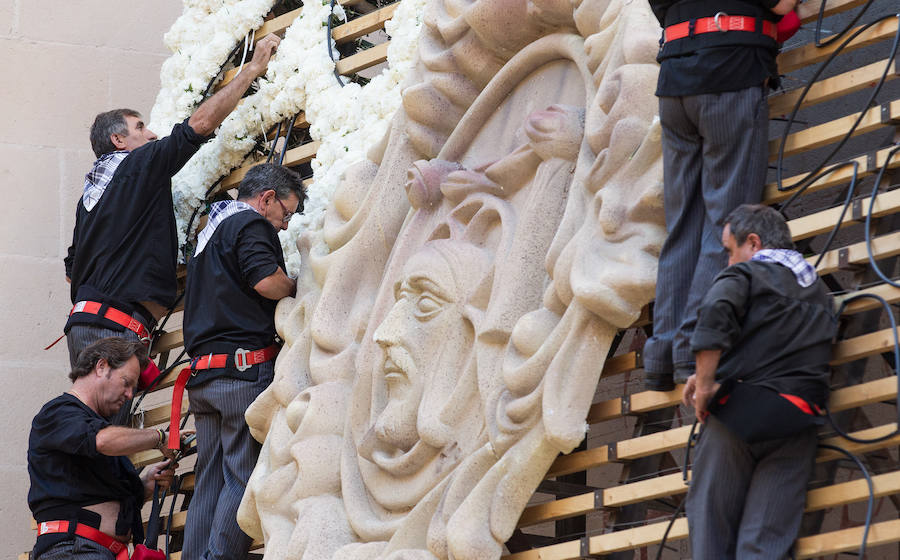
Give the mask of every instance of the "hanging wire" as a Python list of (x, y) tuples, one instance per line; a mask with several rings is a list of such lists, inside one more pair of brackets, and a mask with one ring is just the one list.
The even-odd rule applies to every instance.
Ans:
[[(887, 277), (882, 271), (875, 260), (872, 248), (871, 229), (871, 221), (875, 203), (883, 177), (890, 163), (894, 156), (900, 149), (900, 145), (896, 145), (889, 153), (884, 164), (880, 169), (875, 181), (870, 198), (870, 202), (866, 216), (865, 229), (865, 243), (870, 267), (882, 281), (894, 287), (900, 288), (900, 284)], [(895, 368), (900, 364), (900, 360), (895, 361)]]
[(283, 163), (290, 139), (291, 134), (293, 130), (297, 117), (296, 113), (291, 119), (286, 132), (285, 137), (284, 145), (282, 150), (278, 161), (278, 165), (283, 165)]
[[(330, 7), (330, 14), (328, 18), (326, 29), (326, 41), (329, 58), (336, 63), (338, 59), (336, 59), (333, 53), (332, 44), (333, 39), (332, 36), (332, 22), (334, 15), (334, 8), (337, 0), (331, 0)], [(343, 81), (335, 63), (335, 66), (333, 72), (338, 83), (342, 88), (346, 85)]]
[(821, 41), (822, 21), (823, 21), (826, 4), (826, 0), (822, 0), (818, 10), (814, 38), (814, 43), (816, 47), (821, 48), (827, 47), (835, 42), (845, 35), (859, 20), (865, 13), (872, 4), (874, 0), (868, 0), (866, 3), (853, 19), (842, 30), (825, 41)]

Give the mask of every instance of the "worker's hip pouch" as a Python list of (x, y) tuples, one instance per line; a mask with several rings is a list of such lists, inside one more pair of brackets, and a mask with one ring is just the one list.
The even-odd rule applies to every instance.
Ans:
[(741, 382), (724, 382), (712, 399), (708, 408), (710, 413), (726, 426), (739, 438), (748, 443), (791, 437), (812, 427), (823, 424), (823, 418), (808, 404), (797, 396), (779, 394), (774, 390), (768, 388)]

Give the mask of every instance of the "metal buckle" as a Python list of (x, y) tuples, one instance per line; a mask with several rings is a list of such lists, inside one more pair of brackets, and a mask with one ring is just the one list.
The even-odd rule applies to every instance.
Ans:
[(725, 32), (726, 30), (722, 28), (719, 22), (719, 18), (723, 16), (728, 17), (729, 17), (727, 13), (723, 12), (720, 11), (715, 14), (714, 19), (714, 24), (719, 31), (721, 32)]
[(239, 348), (235, 351), (234, 360), (235, 367), (238, 371), (242, 372), (248, 369), (253, 365), (249, 363), (249, 356), (253, 352)]

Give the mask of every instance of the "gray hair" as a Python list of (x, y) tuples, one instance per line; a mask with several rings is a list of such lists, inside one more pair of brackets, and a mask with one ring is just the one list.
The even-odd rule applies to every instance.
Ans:
[(278, 199), (285, 199), (293, 193), (299, 198), (300, 204), (298, 212), (302, 212), (304, 202), (306, 198), (306, 190), (302, 183), (301, 175), (286, 167), (271, 163), (263, 163), (253, 167), (248, 171), (240, 184), (238, 191), (238, 200), (245, 200), (267, 190), (274, 190)]
[(791, 237), (790, 231), (784, 218), (779, 212), (768, 206), (760, 204), (743, 204), (734, 209), (727, 217), (725, 221), (739, 246), (743, 244), (751, 233), (757, 234), (761, 241), (763, 248), (772, 249), (794, 249), (794, 244)]
[(117, 369), (125, 365), (132, 356), (137, 357), (141, 372), (145, 369), (149, 363), (147, 350), (142, 343), (115, 337), (107, 337), (94, 342), (82, 350), (77, 357), (74, 367), (68, 376), (73, 382), (79, 378), (86, 376), (93, 371), (100, 359), (105, 360), (111, 369)]
[(128, 127), (125, 117), (130, 116), (140, 118), (140, 113), (131, 109), (124, 108), (109, 111), (98, 114), (95, 118), (90, 130), (90, 140), (95, 156), (99, 158), (105, 154), (116, 151), (116, 147), (112, 142), (110, 138), (112, 134), (128, 135)]

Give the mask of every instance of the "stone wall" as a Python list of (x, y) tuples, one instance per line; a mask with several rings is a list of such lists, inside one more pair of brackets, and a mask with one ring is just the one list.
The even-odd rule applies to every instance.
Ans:
[(4, 452), (0, 464), (0, 560), (12, 559), (32, 546), (34, 538), (27, 503), (26, 447), (31, 418), (44, 402), (66, 389), (68, 360), (64, 341), (46, 353), (42, 348), (60, 335), (70, 301), (62, 261), (71, 238), (76, 202), (80, 196), (83, 176), (94, 159), (88, 140), (88, 129), (96, 112), (125, 105), (148, 115), (159, 86), (159, 69), (167, 54), (161, 38), (182, 10), (179, 0), (155, 0), (151, 2), (107, 2), (99, 0), (36, 2), (29, 0), (0, 0), (0, 55), (4, 61), (3, 86), (0, 90), (0, 183), (6, 204), (0, 226), (0, 310), (0, 378), (4, 383), (0, 422)]

